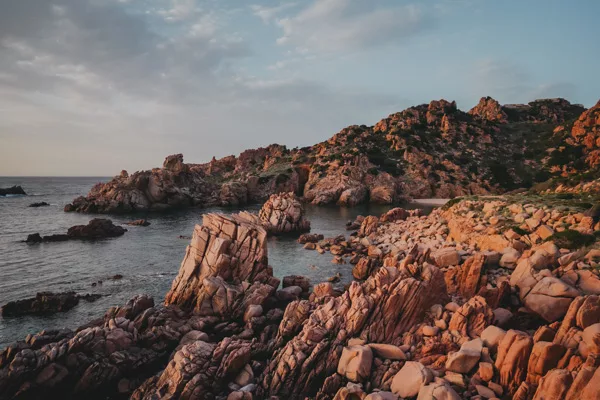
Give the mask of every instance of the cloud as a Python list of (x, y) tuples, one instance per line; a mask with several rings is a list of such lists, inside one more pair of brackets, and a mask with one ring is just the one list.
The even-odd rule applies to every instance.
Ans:
[[(214, 2), (205, 2), (202, 7), (174, 7), (190, 3), (173, 2), (168, 10), (181, 10), (160, 14), (157, 7), (140, 8), (137, 2), (85, 0), (31, 0), (13, 3), (9, 11), (0, 15), (0, 174), (71, 174), (94, 175), (116, 173), (122, 169), (135, 170), (159, 165), (166, 154), (184, 152), (187, 161), (199, 162), (274, 142), (292, 145), (307, 145), (324, 139), (348, 124), (367, 118), (374, 120), (384, 114), (398, 99), (358, 89), (338, 88), (310, 80), (286, 77), (276, 79), (266, 76), (259, 79), (239, 66), (254, 52), (242, 34), (228, 24), (229, 14)], [(181, 18), (177, 23), (167, 18)]]
[(157, 14), (163, 17), (166, 21), (173, 22), (181, 21), (189, 18), (196, 13), (200, 11), (197, 5), (195, 0), (170, 0), (170, 7), (166, 8), (161, 8), (157, 10)]
[(277, 6), (271, 7), (260, 5), (255, 4), (250, 6), (252, 11), (254, 15), (258, 17), (266, 24), (271, 22), (280, 14), (284, 11), (291, 8), (295, 7), (298, 3), (284, 3)]
[(575, 97), (577, 89), (575, 85), (569, 82), (538, 82), (532, 74), (524, 67), (516, 63), (504, 60), (492, 59), (485, 59), (479, 61), (474, 68), (472, 85), (474, 92), (480, 95), (489, 95), (496, 98), (501, 102), (516, 102), (525, 103), (535, 99), (560, 97), (571, 99)]
[(282, 34), (277, 40), (277, 44), (295, 47), (299, 52), (332, 53), (365, 49), (400, 42), (426, 28), (429, 23), (429, 19), (423, 12), (419, 6), (411, 5), (388, 7), (378, 7), (382, 1), (336, 0), (315, 0), (309, 5), (294, 16), (278, 19), (277, 24), (282, 30)]

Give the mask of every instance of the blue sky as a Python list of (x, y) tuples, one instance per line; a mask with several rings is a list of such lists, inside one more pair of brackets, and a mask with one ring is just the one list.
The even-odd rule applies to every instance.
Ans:
[(187, 162), (200, 162), (276, 142), (292, 147), (315, 144), (350, 124), (372, 124), (393, 112), (435, 99), (456, 100), (461, 109), (468, 110), (483, 96), (493, 96), (502, 103), (527, 102), (537, 98), (562, 97), (591, 107), (600, 97), (600, 83), (597, 73), (600, 1), (439, 0), (435, 1), (369, 0), (306, 0), (300, 1), (248, 0), (0, 0), (0, 175), (113, 175), (124, 168), (131, 171), (159, 166), (166, 155), (182, 152)]

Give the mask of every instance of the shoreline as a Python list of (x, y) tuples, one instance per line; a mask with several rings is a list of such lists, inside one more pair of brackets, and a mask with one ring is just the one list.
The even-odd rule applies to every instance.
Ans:
[[(260, 399), (272, 396), (294, 400), (308, 396), (329, 400), (352, 394), (373, 399), (437, 395), (458, 398), (518, 395), (545, 397), (558, 390), (565, 395), (575, 390), (590, 398), (600, 393), (598, 383), (597, 349), (586, 332), (600, 323), (600, 281), (598, 274), (600, 251), (591, 232), (600, 230), (600, 224), (571, 202), (569, 210), (556, 203), (532, 205), (524, 197), (496, 196), (492, 199), (463, 199), (446, 210), (437, 208), (429, 215), (397, 208), (362, 220), (358, 233), (347, 238), (309, 238), (312, 248), (353, 266), (354, 281), (343, 291), (334, 290), (331, 282), (309, 282), (302, 276), (285, 276), (281, 290), (266, 257), (266, 230), (246, 213), (229, 216), (210, 214), (196, 228), (177, 277), (165, 298), (166, 307), (156, 307), (150, 298), (140, 295), (122, 307), (112, 307), (105, 316), (77, 332), (53, 332), (31, 336), (0, 357), (0, 388), (24, 384), (32, 397), (41, 390), (59, 395), (92, 393), (102, 387), (102, 395), (146, 399), (167, 395), (177, 398), (192, 390), (200, 395), (226, 399)], [(92, 368), (83, 358), (78, 369), (64, 368), (71, 351), (90, 352), (103, 363)], [(26, 368), (3, 378), (2, 371), (15, 363)], [(579, 346), (571, 347), (567, 334), (581, 336)], [(113, 365), (111, 359), (116, 350), (126, 362)], [(536, 377), (538, 384), (531, 385), (518, 370)], [(66, 377), (77, 386), (52, 386)], [(560, 378), (569, 371), (581, 385)], [(549, 367), (539, 372), (531, 356)], [(146, 361), (138, 360), (138, 347), (146, 351)], [(301, 221), (291, 205), (285, 213)], [(585, 325), (574, 316), (586, 313)], [(530, 284), (530, 291), (510, 290)], [(147, 368), (127, 369), (131, 362)], [(555, 353), (564, 354), (564, 360), (554, 357)], [(283, 221), (287, 218), (267, 218), (271, 221)], [(33, 359), (45, 360), (40, 366)]]

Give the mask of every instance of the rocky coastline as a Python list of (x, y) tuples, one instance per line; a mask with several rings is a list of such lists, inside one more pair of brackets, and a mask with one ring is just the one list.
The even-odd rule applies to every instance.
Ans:
[[(15, 343), (0, 353), (0, 392), (4, 398), (34, 399), (52, 397), (156, 399), (160, 398), (249, 399), (518, 399), (597, 399), (600, 395), (600, 247), (596, 241), (600, 220), (589, 204), (556, 196), (509, 195), (455, 199), (428, 215), (396, 208), (383, 215), (362, 217), (357, 230), (347, 238), (323, 238), (316, 233), (302, 235), (299, 241), (346, 261), (355, 280), (342, 292), (334, 291), (331, 282), (310, 282), (299, 275), (278, 280), (268, 262), (267, 237), (269, 233), (258, 216), (246, 212), (232, 215), (209, 214), (196, 226), (179, 271), (161, 307), (145, 296), (136, 296), (126, 306), (110, 308), (104, 316), (76, 330), (44, 331)], [(277, 197), (264, 210), (279, 210)], [(280, 221), (303, 220), (277, 217), (278, 226), (288, 226)]]
[(182, 154), (167, 156), (162, 167), (130, 174), (125, 170), (108, 182), (95, 185), (86, 196), (78, 197), (65, 207), (66, 212), (107, 213), (158, 212), (185, 207), (238, 206), (266, 201), (273, 193), (292, 192), (315, 205), (353, 206), (365, 203), (396, 204), (411, 198), (450, 198), (458, 196), (496, 194), (518, 189), (549, 190), (569, 190), (574, 186), (594, 181), (600, 177), (597, 144), (599, 104), (587, 110), (564, 99), (541, 99), (522, 105), (502, 105), (490, 97), (483, 97), (477, 106), (467, 112), (458, 109), (455, 102), (440, 100), (412, 107), (383, 119), (372, 127), (355, 125), (345, 128), (326, 141), (308, 147), (291, 149), (275, 144), (200, 164), (185, 164)]

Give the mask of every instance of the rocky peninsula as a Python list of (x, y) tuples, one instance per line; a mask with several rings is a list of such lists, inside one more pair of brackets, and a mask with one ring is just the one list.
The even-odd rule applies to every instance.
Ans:
[(491, 97), (483, 97), (477, 106), (467, 112), (458, 109), (455, 102), (440, 100), (413, 107), (391, 115), (372, 126), (356, 125), (345, 128), (328, 140), (309, 147), (289, 149), (279, 144), (245, 151), (238, 156), (229, 156), (202, 164), (185, 164), (181, 154), (166, 157), (162, 167), (130, 174), (124, 171), (107, 183), (100, 183), (93, 187), (87, 196), (78, 198), (65, 207), (65, 211), (97, 213), (125, 213), (139, 211), (161, 211), (176, 208), (199, 206), (235, 206), (265, 202), (272, 193), (293, 192), (313, 204), (351, 206), (363, 203), (393, 204), (409, 198), (451, 198), (457, 196), (495, 194), (523, 188), (565, 191), (583, 183), (595, 182), (599, 162), (597, 141), (599, 104), (587, 110), (564, 99), (549, 99), (537, 100), (524, 105), (501, 105)]
[[(355, 280), (340, 293), (328, 282), (309, 282), (299, 275), (278, 280), (268, 262), (267, 231), (256, 214), (205, 214), (202, 225), (196, 226), (179, 271), (162, 306), (145, 296), (137, 296), (123, 306), (110, 308), (104, 316), (76, 330), (42, 331), (10, 346), (0, 354), (0, 392), (4, 398), (32, 399), (50, 397), (157, 399), (161, 398), (244, 399), (518, 399), (597, 399), (600, 395), (600, 246), (596, 241), (600, 220), (592, 205), (557, 194), (515, 195), (458, 198), (427, 215), (397, 208), (381, 216), (365, 216), (350, 238), (328, 239), (311, 233), (300, 239), (347, 261)], [(274, 197), (264, 209), (271, 209), (284, 200)], [(261, 219), (276, 221), (299, 220), (291, 217)]]

